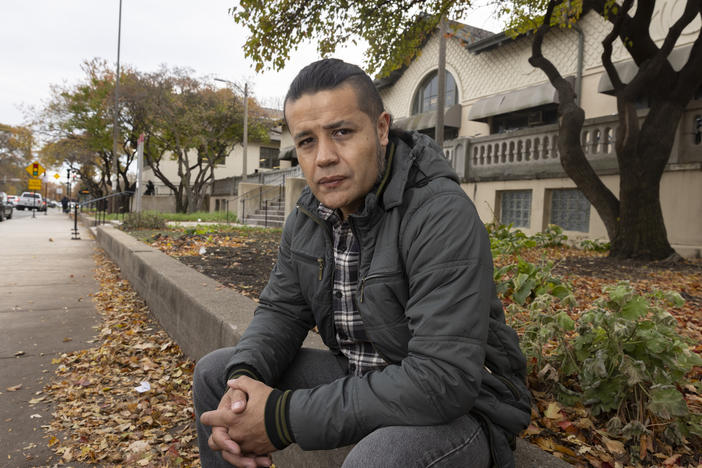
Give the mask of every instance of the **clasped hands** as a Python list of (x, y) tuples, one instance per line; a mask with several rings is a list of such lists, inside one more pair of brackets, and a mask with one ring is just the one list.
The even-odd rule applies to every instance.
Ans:
[(261, 466), (270, 466), (273, 462), (268, 454), (276, 450), (267, 436), (264, 419), (266, 401), (273, 389), (263, 383), (245, 376), (226, 382), (229, 388), (221, 400), (216, 410), (206, 412), (201, 415), (201, 423), (212, 427), (212, 433), (208, 440), (209, 447), (213, 450), (220, 451), (225, 461), (239, 468), (255, 468)]

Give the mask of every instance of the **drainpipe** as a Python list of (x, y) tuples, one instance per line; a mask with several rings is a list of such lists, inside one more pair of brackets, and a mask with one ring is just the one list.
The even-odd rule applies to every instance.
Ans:
[(582, 87), (583, 63), (584, 49), (584, 34), (581, 28), (578, 24), (574, 24), (573, 28), (578, 34), (578, 51), (577, 60), (576, 81), (575, 85), (576, 99), (576, 104), (580, 107), (581, 103)]

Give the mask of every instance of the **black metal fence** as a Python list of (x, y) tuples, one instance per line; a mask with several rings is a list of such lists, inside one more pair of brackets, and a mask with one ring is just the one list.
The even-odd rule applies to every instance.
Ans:
[(134, 192), (130, 191), (125, 191), (112, 194), (106, 196), (88, 200), (78, 203), (75, 208), (77, 214), (79, 209), (81, 214), (93, 217), (93, 225), (105, 224), (107, 220), (107, 215), (109, 211), (117, 214), (117, 218), (123, 221), (126, 215), (129, 211), (129, 207), (128, 198), (132, 196)]

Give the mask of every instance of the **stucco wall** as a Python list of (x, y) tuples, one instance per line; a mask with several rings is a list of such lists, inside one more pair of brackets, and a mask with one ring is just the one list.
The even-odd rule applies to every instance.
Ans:
[[(702, 168), (698, 165), (686, 165), (664, 173), (661, 182), (661, 203), (669, 240), (681, 254), (699, 256), (702, 248), (702, 233), (699, 220), (702, 219)], [(519, 228), (526, 233), (532, 235), (549, 225), (547, 200), (547, 190), (576, 187), (570, 178), (553, 178), (551, 179), (465, 183), (461, 186), (473, 201), (482, 221), (487, 223), (493, 221), (494, 217), (499, 214), (499, 191), (532, 189), (530, 228)], [(590, 238), (607, 240), (607, 235), (604, 224), (595, 209), (591, 206), (588, 232), (565, 231), (571, 240)], [(603, 182), (616, 196), (619, 192), (619, 175), (602, 176)]]

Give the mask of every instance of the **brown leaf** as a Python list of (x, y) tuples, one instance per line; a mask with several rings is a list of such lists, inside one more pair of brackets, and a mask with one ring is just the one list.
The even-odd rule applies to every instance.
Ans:
[(544, 414), (549, 419), (559, 420), (563, 418), (563, 414), (561, 413), (561, 409), (560, 405), (556, 402), (550, 402)]
[(610, 439), (602, 435), (602, 440), (605, 445), (610, 452), (618, 455), (622, 455), (626, 453), (626, 451), (623, 443), (615, 440)]
[(5, 389), (10, 392), (14, 392), (22, 388), (22, 384), (19, 384), (14, 386), (8, 387)]

